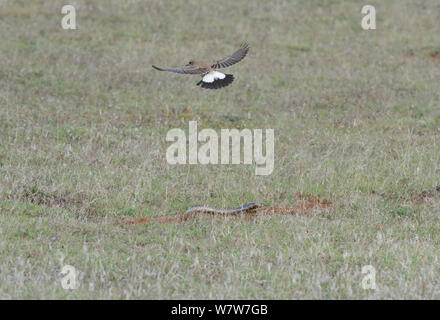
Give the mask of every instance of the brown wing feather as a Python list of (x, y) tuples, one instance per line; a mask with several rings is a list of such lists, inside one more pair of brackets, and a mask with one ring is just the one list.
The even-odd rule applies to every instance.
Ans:
[(160, 71), (164, 71), (177, 73), (182, 74), (202, 74), (206, 72), (206, 69), (204, 68), (195, 67), (191, 66), (187, 66), (179, 68), (160, 68), (156, 66), (152, 65), (153, 68)]
[(237, 63), (243, 59), (247, 54), (249, 50), (249, 44), (245, 42), (241, 45), (240, 49), (239, 49), (231, 55), (219, 60), (215, 61), (212, 65), (211, 67), (215, 69), (225, 68)]

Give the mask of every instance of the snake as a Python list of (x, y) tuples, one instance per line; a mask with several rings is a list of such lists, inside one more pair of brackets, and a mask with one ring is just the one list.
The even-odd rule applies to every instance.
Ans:
[(245, 214), (253, 212), (259, 208), (266, 206), (264, 202), (251, 202), (234, 208), (226, 209), (212, 207), (207, 205), (195, 206), (190, 207), (183, 215), (188, 216), (201, 213), (211, 214), (230, 215)]
[(144, 218), (133, 221), (121, 221), (120, 224), (138, 224), (149, 223), (154, 221), (159, 222), (178, 222), (185, 221), (189, 219), (194, 217), (199, 214), (219, 214), (225, 216), (233, 216), (238, 214), (242, 214), (245, 216), (250, 216), (255, 213), (261, 208), (267, 206), (262, 202), (251, 202), (234, 208), (228, 209), (217, 208), (206, 205), (194, 206), (190, 207), (183, 215), (166, 217), (158, 217)]

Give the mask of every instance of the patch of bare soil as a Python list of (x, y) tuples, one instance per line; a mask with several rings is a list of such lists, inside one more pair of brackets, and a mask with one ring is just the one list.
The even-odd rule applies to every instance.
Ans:
[(440, 186), (437, 186), (429, 190), (426, 190), (417, 195), (413, 200), (414, 203), (416, 204), (420, 204), (424, 202), (430, 201), (434, 201), (437, 199), (439, 199), (440, 201)]
[(425, 59), (427, 58), (436, 59), (440, 58), (440, 47), (439, 47), (427, 46), (429, 47), (416, 48), (407, 50), (404, 55), (405, 58), (420, 58)]
[(79, 193), (73, 194), (67, 191), (59, 193), (60, 192), (49, 192), (43, 191), (36, 187), (23, 186), (16, 190), (12, 193), (8, 193), (3, 197), (7, 200), (12, 201), (17, 201), (31, 203), (36, 205), (40, 205), (48, 207), (59, 207), (70, 210), (73, 208), (77, 208), (83, 206), (87, 203), (91, 202), (90, 198), (87, 194), (83, 193)]
[(311, 198), (313, 199), (301, 199), (297, 205), (290, 207), (274, 207), (262, 208), (260, 209), (261, 213), (266, 214), (289, 214), (302, 215), (311, 213), (324, 212), (328, 212), (332, 210), (333, 206), (331, 202), (326, 199)]
[[(329, 200), (312, 197), (307, 198), (302, 195), (298, 195), (299, 200), (296, 205), (289, 207), (262, 207), (238, 216), (246, 218), (253, 218), (260, 215), (289, 214), (299, 215), (323, 212), (328, 212), (333, 209), (333, 205)], [(144, 218), (136, 220), (123, 220), (118, 222), (123, 225), (144, 224), (148, 224), (153, 222), (166, 223), (181, 222), (193, 218), (194, 216), (180, 215), (176, 216)]]

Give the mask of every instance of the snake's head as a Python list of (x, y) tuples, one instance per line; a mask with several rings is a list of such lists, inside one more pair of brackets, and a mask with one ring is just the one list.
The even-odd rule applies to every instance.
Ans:
[(262, 207), (267, 205), (263, 202), (255, 202), (256, 205), (258, 205), (258, 207)]
[(252, 206), (254, 209), (264, 207), (267, 205), (263, 202), (251, 202), (253, 203), (249, 203), (248, 206)]

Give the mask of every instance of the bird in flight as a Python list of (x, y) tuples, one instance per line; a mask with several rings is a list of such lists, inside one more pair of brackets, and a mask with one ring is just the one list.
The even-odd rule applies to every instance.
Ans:
[(249, 50), (249, 46), (248, 43), (244, 42), (239, 49), (232, 54), (219, 60), (209, 61), (199, 61), (191, 60), (189, 63), (182, 67), (176, 68), (162, 68), (152, 65), (153, 68), (160, 71), (165, 71), (183, 74), (200, 74), (203, 78), (196, 84), (202, 88), (213, 89), (219, 89), (228, 86), (234, 80), (234, 76), (231, 74), (225, 74), (218, 71), (216, 69), (226, 68), (235, 64), (242, 60), (247, 54)]

